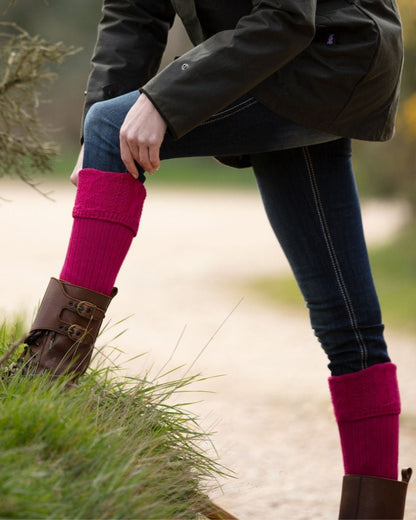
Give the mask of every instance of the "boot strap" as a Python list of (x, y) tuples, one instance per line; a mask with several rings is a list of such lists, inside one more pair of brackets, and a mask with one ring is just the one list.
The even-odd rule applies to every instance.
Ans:
[[(86, 344), (93, 343), (98, 333), (107, 308), (112, 298), (115, 294), (116, 290), (109, 296), (98, 293), (52, 278), (49, 284), (36, 316), (35, 320), (32, 325), (32, 330), (47, 330), (55, 332), (59, 334), (66, 335), (73, 341), (79, 341)], [(68, 293), (67, 289), (68, 287), (72, 294)]]
[(401, 473), (402, 477), (402, 482), (409, 483), (411, 477), (413, 472), (412, 469), (413, 468), (404, 468), (406, 469), (402, 469)]

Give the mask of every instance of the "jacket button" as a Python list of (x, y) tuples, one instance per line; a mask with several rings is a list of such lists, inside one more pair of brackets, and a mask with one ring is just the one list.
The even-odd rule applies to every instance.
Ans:
[(183, 63), (181, 67), (182, 70), (185, 71), (189, 69), (190, 67), (191, 66), (187, 63)]

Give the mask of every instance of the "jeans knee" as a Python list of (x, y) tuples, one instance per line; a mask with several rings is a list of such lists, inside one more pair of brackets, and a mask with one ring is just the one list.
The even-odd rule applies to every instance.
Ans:
[(105, 121), (105, 102), (97, 102), (91, 106), (85, 118), (84, 123), (84, 138), (87, 138), (96, 133), (97, 128), (102, 128)]
[(106, 171), (125, 171), (125, 167), (120, 157), (119, 138), (120, 129), (127, 114), (131, 107), (137, 99), (139, 94), (138, 91), (95, 103), (94, 103), (89, 110), (85, 118), (84, 125), (84, 160), (83, 167), (92, 167)]
[(84, 155), (83, 168), (94, 168), (107, 171), (126, 171), (120, 157), (119, 142), (119, 128), (116, 121), (114, 121), (113, 112), (109, 101), (96, 102), (89, 110), (84, 121)]

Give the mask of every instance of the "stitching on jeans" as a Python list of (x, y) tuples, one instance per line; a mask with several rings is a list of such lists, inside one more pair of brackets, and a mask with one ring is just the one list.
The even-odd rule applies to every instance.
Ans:
[(229, 108), (214, 115), (209, 119), (201, 124), (200, 126), (207, 125), (232, 116), (237, 113), (257, 103), (257, 100), (251, 98), (239, 104)]
[(320, 222), (321, 227), (328, 251), (336, 277), (338, 285), (345, 303), (351, 326), (357, 341), (361, 355), (361, 365), (362, 369), (367, 368), (367, 361), (368, 355), (366, 346), (358, 325), (354, 310), (342, 273), (328, 226), (320, 197), (319, 190), (311, 157), (308, 148), (303, 148), (303, 153), (307, 168), (309, 178), (317, 212)]

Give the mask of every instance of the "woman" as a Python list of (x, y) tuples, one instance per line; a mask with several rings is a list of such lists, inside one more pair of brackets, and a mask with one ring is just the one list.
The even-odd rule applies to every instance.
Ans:
[[(155, 173), (162, 158), (212, 155), (233, 166), (252, 166), (271, 225), (289, 261), (309, 309), (312, 326), (329, 359), (329, 385), (340, 434), (345, 470), (339, 518), (402, 519), (410, 469), (403, 472), (403, 481), (397, 481), (400, 400), (395, 366), (390, 360), (384, 338), (379, 305), (372, 278), (362, 228), (360, 210), (351, 167), (351, 138), (382, 141), (392, 138), (402, 63), (401, 21), (394, 0), (157, 0), (105, 0), (86, 98), (81, 172), (77, 167), (71, 179), (78, 185), (74, 213), (74, 224), (60, 280), (52, 279), (26, 342), (26, 349), (21, 360), (31, 372), (69, 373), (75, 380), (86, 370), (105, 311), (115, 293), (115, 279), (137, 230), (145, 197), (144, 172)], [(195, 47), (157, 74), (175, 12), (181, 17)]]

